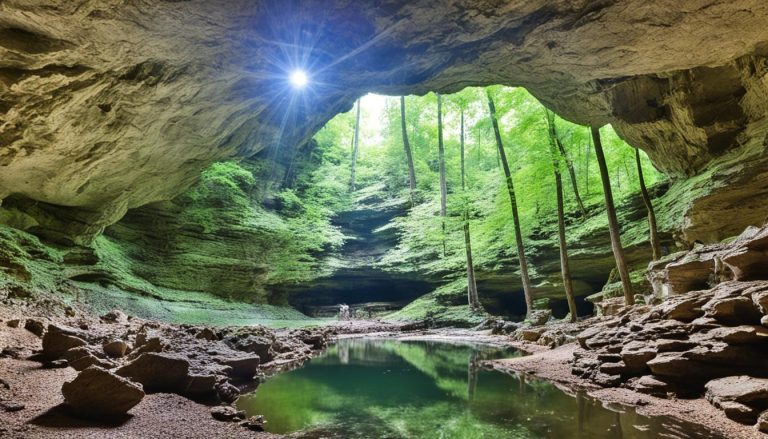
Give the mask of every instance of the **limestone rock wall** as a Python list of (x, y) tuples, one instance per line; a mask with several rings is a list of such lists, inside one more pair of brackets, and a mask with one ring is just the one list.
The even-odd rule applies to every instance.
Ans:
[[(760, 0), (711, 1), (584, 0), (475, 2), (453, 0), (446, 2), (388, 0), (373, 4), (343, 0), (305, 1), (266, 1), (60, 0), (5, 0), (0, 7), (0, 198), (13, 197), (1, 221), (21, 227), (37, 226), (64, 240), (85, 244), (130, 209), (153, 202), (170, 200), (191, 185), (205, 166), (222, 158), (250, 156), (269, 146), (289, 147), (302, 143), (335, 114), (350, 108), (355, 98), (368, 91), (395, 94), (454, 91), (469, 85), (504, 84), (524, 86), (564, 117), (583, 124), (613, 123), (630, 143), (647, 151), (658, 167), (675, 176), (689, 177), (708, 172), (717, 179), (740, 180), (734, 189), (720, 186), (685, 211), (695, 235), (713, 239), (723, 233), (722, 224), (704, 225), (696, 209), (737, 201), (765, 180), (753, 169), (734, 177), (731, 168), (717, 165), (722, 156), (746, 149), (753, 152), (766, 145), (758, 128), (766, 116), (766, 64), (768, 4)], [(300, 65), (312, 75), (312, 88), (297, 96), (287, 85), (287, 73)]]

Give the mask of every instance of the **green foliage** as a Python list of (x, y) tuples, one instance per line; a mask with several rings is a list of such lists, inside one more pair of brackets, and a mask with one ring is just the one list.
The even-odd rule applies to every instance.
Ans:
[[(465, 258), (461, 216), (465, 208), (469, 209), (475, 264), (483, 270), (492, 271), (498, 268), (501, 260), (514, 256), (514, 237), (509, 200), (491, 127), (485, 89), (468, 88), (456, 94), (444, 96), (444, 135), (448, 186), (447, 253), (442, 252), (442, 222), (439, 216), (439, 193), (437, 157), (436, 99), (434, 94), (406, 98), (406, 123), (415, 163), (419, 203), (405, 216), (393, 220), (400, 234), (400, 244), (383, 256), (382, 267), (400, 272), (416, 269), (451, 280), (464, 278)], [(495, 102), (503, 141), (512, 172), (524, 236), (531, 237), (555, 224), (556, 210), (552, 156), (549, 147), (544, 107), (524, 89), (496, 86), (488, 88)], [(358, 165), (359, 185), (385, 181), (386, 197), (405, 198), (408, 186), (408, 177), (400, 127), (400, 110), (398, 97), (387, 98), (378, 133), (363, 133)], [(601, 208), (604, 202), (601, 184), (589, 129), (556, 117), (558, 134), (574, 167), (581, 196), (588, 210)], [(602, 138), (617, 205), (626, 197), (638, 196), (639, 184), (634, 158), (634, 149), (621, 140), (611, 127), (602, 128)], [(565, 162), (561, 160), (566, 206), (566, 211), (570, 212), (569, 235), (578, 236), (605, 226), (606, 220), (602, 215), (583, 222), (575, 220), (577, 208)], [(319, 136), (325, 139), (350, 139), (352, 130), (352, 115), (347, 113), (333, 120)], [(463, 108), (465, 121), (466, 190), (462, 193), (460, 181), (460, 113)], [(644, 153), (642, 160), (647, 186), (666, 178), (654, 169)], [(640, 233), (629, 240), (643, 239)]]

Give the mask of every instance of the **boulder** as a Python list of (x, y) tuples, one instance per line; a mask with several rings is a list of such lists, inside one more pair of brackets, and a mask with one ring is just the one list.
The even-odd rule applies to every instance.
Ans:
[(66, 404), (76, 415), (89, 417), (100, 416), (116, 416), (125, 414), (142, 400), (145, 394), (141, 386), (101, 368), (97, 367), (90, 367), (80, 372), (74, 380), (65, 383), (62, 387), (62, 391)]
[(118, 358), (123, 357), (126, 353), (128, 349), (128, 344), (121, 340), (112, 340), (104, 343), (102, 347), (105, 354), (113, 358)]
[(206, 327), (196, 334), (196, 338), (198, 339), (202, 339), (210, 341), (215, 341), (219, 339), (215, 332), (211, 329)]
[(50, 324), (47, 331), (44, 335), (42, 340), (43, 356), (50, 360), (58, 359), (70, 349), (87, 345), (86, 341), (79, 337), (81, 331), (73, 329)]
[(646, 375), (639, 378), (633, 382), (632, 386), (637, 392), (657, 396), (665, 396), (670, 390), (670, 386), (658, 377), (651, 375)]
[(532, 310), (529, 314), (526, 319), (530, 324), (532, 326), (540, 326), (546, 324), (550, 319), (552, 315), (551, 310), (547, 309), (545, 310)]
[(27, 319), (25, 322), (24, 328), (29, 331), (38, 336), (38, 337), (42, 337), (45, 331), (45, 327), (43, 323), (37, 320), (33, 319)]
[(69, 366), (79, 371), (86, 369), (92, 366), (97, 366), (106, 369), (114, 368), (116, 364), (108, 360), (98, 357), (94, 351), (94, 350), (87, 346), (83, 346), (71, 349), (64, 354)]
[(183, 393), (188, 396), (214, 396), (216, 393), (216, 388), (218, 380), (218, 377), (214, 375), (200, 375), (190, 374)]
[(706, 385), (706, 399), (715, 406), (724, 410), (727, 416), (735, 421), (750, 424), (755, 423), (759, 414), (758, 407), (764, 408), (768, 403), (768, 379), (761, 379), (748, 376), (732, 376), (709, 381)]
[(766, 410), (762, 412), (758, 418), (756, 425), (757, 430), (764, 433), (768, 433), (768, 410)]
[(186, 359), (166, 353), (145, 353), (129, 363), (117, 369), (116, 374), (142, 384), (146, 392), (161, 392), (166, 391), (180, 394), (184, 394), (189, 380), (189, 363)]
[(215, 386), (216, 393), (220, 400), (227, 403), (232, 403), (239, 397), (240, 393), (239, 389), (233, 385), (228, 382), (222, 382)]
[(6, 322), (6, 325), (11, 328), (18, 328), (20, 324), (20, 320), (18, 319), (11, 319)]
[(108, 323), (124, 323), (128, 321), (128, 318), (126, 314), (119, 310), (112, 310), (101, 316), (101, 320)]
[(218, 362), (223, 365), (231, 367), (230, 371), (228, 373), (229, 377), (235, 379), (243, 379), (248, 380), (252, 379), (257, 372), (260, 363), (260, 359), (258, 355), (250, 355), (250, 356), (227, 358), (219, 359)]
[(218, 406), (211, 408), (210, 412), (213, 418), (220, 421), (227, 422), (231, 422), (240, 421), (245, 419), (245, 412), (237, 409), (231, 406)]
[(544, 332), (546, 328), (526, 328), (520, 329), (515, 332), (515, 338), (519, 340), (531, 342), (536, 342), (541, 336)]
[(266, 421), (262, 415), (253, 416), (249, 417), (246, 421), (243, 421), (240, 425), (252, 431), (261, 432), (265, 431), (265, 425)]

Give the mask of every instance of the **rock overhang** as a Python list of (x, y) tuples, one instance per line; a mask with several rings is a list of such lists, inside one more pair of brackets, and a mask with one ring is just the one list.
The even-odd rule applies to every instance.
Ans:
[[(438, 9), (430, 1), (388, 1), (371, 4), (338, 0), (261, 2), (150, 1), (119, 3), (88, 1), (77, 5), (61, 0), (42, 5), (30, 0), (15, 0), (0, 4), (0, 166), (0, 197), (12, 194), (66, 210), (76, 223), (89, 225), (76, 233), (83, 241), (123, 216), (127, 209), (175, 197), (195, 181), (199, 172), (214, 160), (250, 156), (267, 147), (289, 148), (305, 142), (334, 115), (349, 109), (356, 98), (368, 91), (394, 95), (457, 91), (466, 86), (498, 84), (525, 86), (546, 105), (573, 122), (596, 125), (611, 123), (631, 145), (644, 149), (660, 169), (678, 178), (697, 174), (731, 151), (756, 142), (751, 132), (766, 122), (768, 83), (766, 61), (768, 4), (758, 0), (673, 2), (629, 0), (580, 1), (444, 2)], [(285, 86), (285, 75), (298, 64), (305, 64), (314, 86), (299, 95)], [(38, 224), (52, 223), (37, 211)], [(47, 228), (71, 227), (56, 221)]]

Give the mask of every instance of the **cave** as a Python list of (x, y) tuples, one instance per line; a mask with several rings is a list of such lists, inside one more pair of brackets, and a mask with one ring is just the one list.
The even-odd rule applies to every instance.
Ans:
[(768, 4), (758, 0), (662, 0), (402, 1), (205, 0), (67, 1), (0, 0), (0, 432), (3, 437), (357, 437), (548, 437), (580, 431), (581, 437), (656, 437), (686, 431), (685, 437), (763, 438), (768, 431), (768, 246), (768, 31)]

